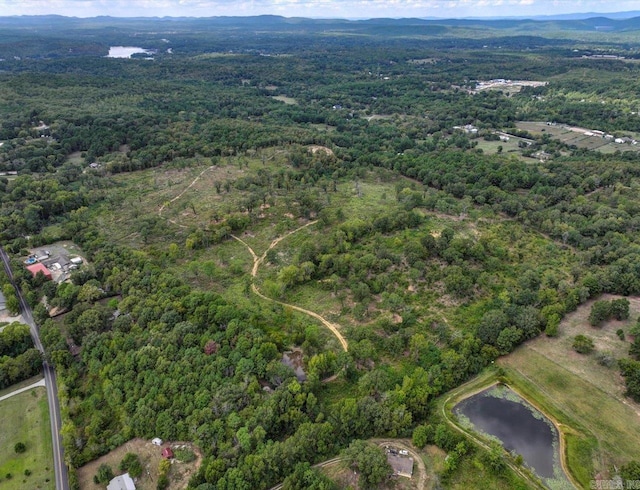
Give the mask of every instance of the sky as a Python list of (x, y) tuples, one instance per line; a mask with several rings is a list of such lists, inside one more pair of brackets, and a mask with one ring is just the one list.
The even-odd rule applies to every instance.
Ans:
[(448, 18), (546, 15), (589, 12), (614, 12), (640, 10), (640, 0), (519, 0), (0, 0), (0, 16), (11, 15), (37, 15), (54, 14), (79, 17), (106, 15), (117, 17), (143, 16), (147, 17), (178, 16), (204, 17), (217, 16), (242, 16), (270, 14), (288, 17), (339, 18), (359, 19), (381, 17), (444, 17)]

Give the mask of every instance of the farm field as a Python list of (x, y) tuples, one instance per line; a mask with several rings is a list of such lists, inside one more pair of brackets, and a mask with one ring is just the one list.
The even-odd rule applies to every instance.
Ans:
[(562, 124), (549, 125), (545, 122), (527, 121), (520, 121), (515, 124), (518, 129), (525, 130), (535, 136), (540, 136), (548, 133), (553, 139), (557, 139), (568, 145), (574, 145), (579, 148), (594, 150), (604, 153), (613, 153), (616, 151), (640, 151), (639, 146), (626, 143), (616, 143), (599, 135), (585, 135), (584, 133), (598, 128), (578, 128)]
[[(55, 490), (55, 485), (50, 424), (46, 392), (43, 387), (39, 387), (14, 396), (0, 402), (0, 490), (22, 490), (27, 488), (37, 490)], [(25, 453), (16, 454), (15, 450), (16, 443), (23, 443), (26, 447)]]

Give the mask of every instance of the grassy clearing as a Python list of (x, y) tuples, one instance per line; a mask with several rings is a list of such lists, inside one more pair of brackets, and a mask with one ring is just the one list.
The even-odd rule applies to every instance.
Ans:
[[(130, 452), (138, 455), (143, 469), (142, 475), (135, 480), (136, 490), (155, 490), (157, 486), (159, 464), (162, 459), (161, 454), (162, 448), (154, 445), (150, 441), (141, 439), (134, 439), (78, 469), (78, 476), (81, 490), (103, 490), (105, 486), (94, 483), (93, 478), (102, 464), (107, 464), (113, 471), (114, 475), (122, 474), (118, 467), (125, 455)], [(183, 463), (174, 460), (169, 475), (171, 489), (184, 488), (191, 476), (199, 466), (201, 462), (201, 456), (198, 451), (193, 451), (196, 455), (196, 460), (190, 463)], [(170, 445), (175, 450), (176, 446), (182, 446), (182, 443), (172, 443)], [(193, 450), (191, 444), (184, 444)], [(166, 442), (163, 447), (169, 446)]]
[[(625, 387), (624, 382), (616, 367), (607, 367), (598, 363), (595, 353), (606, 353), (616, 359), (627, 357), (630, 344), (628, 340), (623, 341), (617, 336), (616, 331), (621, 328), (626, 334), (640, 314), (640, 298), (627, 298), (630, 302), (630, 319), (622, 321), (613, 320), (605, 323), (600, 327), (596, 328), (589, 325), (588, 318), (594, 300), (590, 301), (579, 307), (577, 311), (568, 314), (560, 325), (558, 338), (540, 337), (527, 344), (527, 347), (550, 359), (577, 376), (624, 403), (633, 403), (624, 396)], [(596, 350), (590, 355), (580, 355), (572, 349), (573, 338), (580, 334), (592, 337)], [(609, 300), (618, 298), (617, 296), (603, 295), (597, 299)], [(633, 404), (637, 408), (640, 412), (640, 406)]]
[(487, 141), (481, 138), (477, 138), (479, 139), (473, 140), (477, 142), (477, 148), (482, 149), (484, 153), (489, 154), (495, 154), (499, 152), (499, 148), (502, 147), (502, 153), (506, 153), (521, 154), (521, 149), (518, 145), (518, 139), (514, 138), (510, 138), (509, 141), (504, 142), (502, 141)]
[[(632, 459), (640, 459), (640, 427), (637, 422), (640, 411), (636, 404), (615, 394), (619, 376), (615, 369), (599, 374), (597, 363), (591, 359), (582, 359), (567, 348), (564, 357), (560, 351), (545, 347), (552, 341), (540, 338), (523, 346), (499, 361), (500, 365), (510, 369), (512, 377), (520, 379), (522, 385), (543, 394), (546, 407), (553, 412), (561, 412), (573, 427), (583, 428), (585, 432), (593, 434), (595, 442), (588, 438), (568, 440), (567, 454), (570, 467), (581, 483), (588, 484), (587, 478), (592, 478), (595, 473), (607, 474), (612, 465), (620, 465)], [(562, 339), (554, 339), (561, 346)], [(590, 473), (586, 468), (594, 468)]]
[(463, 459), (454, 474), (447, 482), (447, 488), (454, 490), (483, 489), (510, 490), (514, 490), (514, 481), (507, 478), (497, 476), (486, 469), (485, 467), (475, 464), (474, 458), (468, 457)]
[(43, 379), (43, 375), (41, 374), (32, 377), (18, 383), (12, 385), (4, 390), (0, 390), (0, 397), (8, 394), (20, 389), (31, 385)]
[(272, 96), (273, 99), (276, 100), (280, 101), (288, 105), (297, 105), (298, 103), (296, 99), (294, 98), (289, 97), (281, 95), (277, 95), (279, 96)]
[[(429, 490), (441, 488), (440, 481), (437, 475), (443, 471), (446, 454), (443, 450), (435, 446), (427, 446), (422, 450), (415, 449), (408, 440), (399, 440), (399, 441), (412, 447), (418, 453), (425, 465), (427, 474), (424, 489)], [(339, 488), (357, 488), (357, 479), (352, 470), (348, 469), (341, 460), (330, 465), (319, 468), (320, 472), (327, 476), (337, 484)], [(414, 462), (414, 472), (412, 478), (400, 477), (391, 478), (387, 482), (376, 487), (381, 490), (414, 490), (419, 488), (419, 466)]]
[[(0, 402), (0, 463), (0, 490), (21, 490), (26, 488), (40, 490), (55, 489), (51, 435), (46, 390), (42, 387), (38, 387)], [(26, 451), (21, 454), (16, 454), (14, 447), (19, 442), (26, 444)], [(28, 476), (24, 471), (31, 472)]]

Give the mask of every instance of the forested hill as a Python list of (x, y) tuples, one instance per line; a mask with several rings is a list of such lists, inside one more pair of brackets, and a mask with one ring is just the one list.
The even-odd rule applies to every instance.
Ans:
[(155, 56), (177, 56), (216, 52), (240, 52), (267, 55), (290, 54), (303, 48), (312, 53), (316, 48), (347, 49), (355, 44), (384, 48), (413, 42), (416, 49), (513, 49), (521, 51), (542, 48), (554, 49), (579, 40), (582, 48), (594, 49), (594, 45), (584, 42), (590, 35), (599, 40), (597, 49), (606, 54), (610, 49), (625, 47), (624, 56), (630, 58), (639, 56), (635, 49), (640, 31), (640, 17), (615, 19), (600, 17), (561, 20), (503, 19), (380, 19), (358, 20), (291, 18), (269, 15), (247, 17), (171, 18), (118, 18), (110, 17), (80, 18), (49, 15), (41, 16), (0, 17), (0, 70), (11, 70), (13, 62), (37, 59), (77, 58), (87, 56), (107, 56), (110, 46), (140, 46), (153, 52)]
[(103, 28), (107, 26), (140, 30), (156, 30), (159, 24), (187, 30), (197, 29), (242, 28), (268, 30), (301, 30), (330, 29), (363, 30), (373, 27), (392, 26), (398, 28), (445, 26), (453, 28), (469, 28), (522, 30), (544, 32), (555, 29), (592, 31), (606, 25), (611, 32), (640, 29), (640, 16), (625, 18), (612, 18), (595, 14), (587, 19), (520, 19), (516, 18), (468, 19), (375, 18), (364, 20), (330, 19), (316, 19), (270, 15), (248, 16), (220, 16), (196, 18), (190, 17), (134, 17), (124, 18), (104, 16), (89, 18), (66, 17), (57, 15), (29, 16), (0, 16), (0, 27), (11, 28), (37, 29), (39, 34), (64, 28), (85, 31)]

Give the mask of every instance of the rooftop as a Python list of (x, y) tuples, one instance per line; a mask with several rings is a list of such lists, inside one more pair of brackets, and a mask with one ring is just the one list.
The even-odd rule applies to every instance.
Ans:
[(27, 266), (27, 269), (31, 272), (34, 277), (39, 273), (37, 272), (41, 272), (43, 273), (45, 277), (52, 278), (51, 273), (47, 267), (44, 264), (40, 263), (36, 263), (31, 265)]
[(118, 476), (111, 480), (107, 487), (107, 490), (136, 490), (135, 484), (129, 474), (125, 472), (125, 474)]
[(393, 470), (395, 475), (411, 478), (413, 473), (413, 458), (409, 457), (398, 456), (391, 453), (387, 453), (387, 461), (391, 466)]

